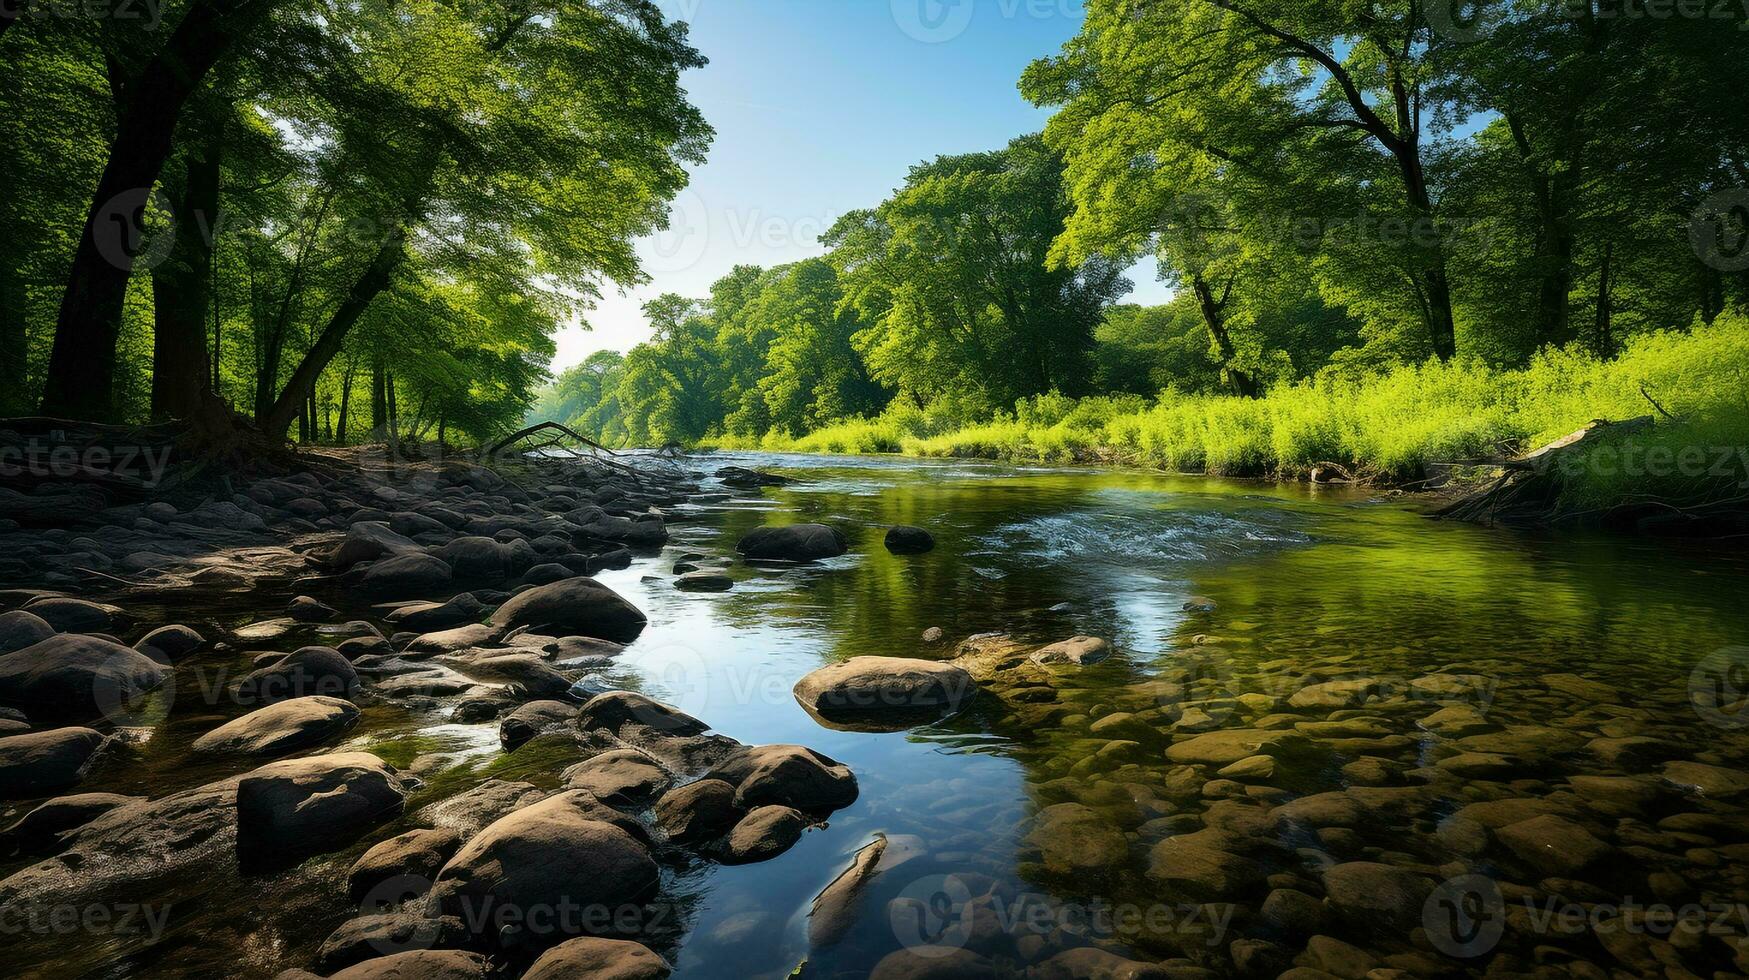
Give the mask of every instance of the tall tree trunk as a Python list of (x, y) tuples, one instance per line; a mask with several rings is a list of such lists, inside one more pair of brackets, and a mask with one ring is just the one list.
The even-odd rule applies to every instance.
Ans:
[(393, 372), (385, 372), (386, 378), (387, 410), (387, 436), (391, 444), (398, 445), (399, 441), (399, 423), (396, 384)]
[(1704, 323), (1710, 327), (1725, 308), (1725, 293), (1723, 277), (1719, 269), (1700, 263), (1699, 270), (1699, 313)]
[(1596, 349), (1600, 358), (1607, 360), (1614, 357), (1612, 331), (1612, 264), (1613, 242), (1606, 242), (1600, 266), (1594, 325)]
[(42, 414), (101, 421), (114, 416), (113, 392), (117, 347), (127, 286), (140, 245), (139, 232), (151, 191), (171, 150), (173, 134), (184, 106), (214, 65), (271, 7), (266, 0), (195, 0), (163, 48), (130, 84), (127, 103), (119, 115), (116, 134), (78, 239), (60, 309), (41, 408)]
[(1529, 175), (1538, 224), (1533, 265), (1538, 283), (1534, 322), (1535, 338), (1538, 346), (1563, 346), (1575, 338), (1569, 302), (1574, 272), (1575, 235), (1572, 213), (1572, 200), (1575, 193), (1580, 154), (1574, 149), (1576, 120), (1570, 120), (1563, 133), (1563, 140), (1568, 146), (1564, 168), (1551, 175), (1544, 165), (1516, 113), (1506, 112), (1504, 116), (1521, 161)]
[(27, 291), (16, 256), (0, 264), (0, 418), (28, 414), (25, 396), (29, 349)]
[(283, 436), (297, 411), (299, 401), (342, 347), (347, 335), (367, 307), (391, 282), (395, 273), (406, 258), (406, 228), (397, 225), (385, 239), (367, 269), (353, 285), (310, 350), (301, 361), (271, 410), (259, 418), (261, 429), (272, 436)]
[(379, 442), (386, 441), (385, 433), (388, 417), (385, 370), (381, 354), (373, 356), (372, 371), (372, 410), (373, 440)]
[(356, 359), (350, 360), (343, 375), (337, 422), (335, 429), (335, 442), (339, 445), (345, 445), (350, 404), (350, 395), (356, 371)]
[(1245, 398), (1256, 398), (1260, 394), (1256, 380), (1250, 373), (1233, 365), (1236, 349), (1224, 319), (1224, 309), (1230, 295), (1232, 280), (1228, 281), (1222, 296), (1217, 299), (1201, 272), (1192, 276), (1192, 284), (1206, 327), (1220, 355), (1222, 368), (1236, 393)]
[(209, 387), (205, 329), (211, 290), (212, 253), (217, 232), (224, 122), (222, 117), (206, 120), (202, 137), (189, 151), (179, 199), (175, 204), (174, 243), (165, 261), (152, 270), (154, 305), (154, 349), (152, 415), (155, 419), (192, 417)]

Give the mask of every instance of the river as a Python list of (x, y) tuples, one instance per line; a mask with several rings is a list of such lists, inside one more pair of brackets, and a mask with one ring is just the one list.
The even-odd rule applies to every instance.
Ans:
[[(1516, 901), (1519, 887), (1588, 905), (1740, 899), (1749, 864), (1740, 839), (1687, 838), (1656, 826), (1669, 814), (1703, 810), (1744, 826), (1741, 799), (1697, 798), (1662, 780), (1658, 752), (1604, 761), (1593, 740), (1648, 737), (1679, 747), (1679, 758), (1735, 770), (1746, 752), (1732, 691), (1719, 704), (1693, 696), (1707, 665), (1741, 665), (1749, 631), (1749, 563), (1741, 549), (1590, 534), (1533, 535), (1430, 520), (1415, 497), (1127, 471), (903, 459), (719, 453), (690, 461), (706, 471), (729, 462), (782, 474), (795, 482), (681, 510), (666, 548), (598, 577), (647, 613), (650, 628), (591, 683), (644, 690), (746, 743), (803, 743), (850, 766), (861, 795), (781, 857), (759, 864), (668, 869), (678, 939), (665, 949), (681, 978), (741, 977), (858, 976), (905, 943), (956, 943), (1013, 963), (1074, 935), (1141, 960), (1186, 958), (1223, 973), (1246, 972), (1223, 947), (1241, 933), (1275, 944), (1248, 965), (1273, 971), (1306, 944), (1259, 909), (1273, 889), (1319, 892), (1321, 867), (1354, 860), (1410, 867), (1432, 884), (1481, 873)], [(1098, 665), (1054, 670), (1054, 694), (1017, 700), (989, 690), (953, 718), (894, 734), (826, 728), (795, 703), (790, 686), (819, 665), (864, 654), (946, 659), (964, 637), (992, 631), (1037, 645), (1084, 633), (1109, 639), (1117, 652)], [(93, 975), (269, 974), (308, 957), (336, 923), (287, 899), (315, 879), (342, 879), (363, 844), (266, 879), (184, 882), (169, 943), (93, 945), (63, 954)], [(1159, 841), (1200, 828), (1216, 801), (1257, 809), (1373, 783), (1413, 791), (1346, 818), (1281, 822), (1245, 834), (1275, 839), (1258, 872), (1198, 878), (1153, 875)], [(403, 766), (436, 752), (462, 762), (433, 785), (461, 785), (485, 772), (556, 784), (556, 774), (499, 752), (495, 726), (434, 723), (429, 717), (379, 706), (346, 742)], [(1657, 880), (1581, 855), (1570, 868), (1510, 850), (1504, 835), (1465, 851), (1442, 822), (1473, 802), (1538, 799), (1618, 856), (1668, 857)], [(849, 534), (850, 553), (806, 568), (759, 569), (735, 563), (733, 591), (703, 595), (674, 590), (669, 566), (682, 554), (729, 555), (739, 535), (765, 522), (831, 523)], [(1273, 776), (1199, 777), (1189, 786), (1165, 747), (1192, 734), (1253, 726), (1266, 717), (1271, 730), (1301, 729), (1320, 754), (1281, 755)], [(889, 863), (854, 904), (854, 924), (829, 947), (809, 943), (812, 899), (877, 834), (888, 838)], [(142, 764), (84, 789), (159, 792), (207, 780), (174, 723), (142, 749)], [(937, 904), (945, 883), (1048, 910), (1039, 941), (1005, 917), (998, 938), (966, 937)], [(1381, 961), (1409, 966), (1442, 951), (1412, 937), (1421, 909), (1402, 922), (1324, 926)], [(1465, 971), (1548, 944), (1620, 970), (1584, 933), (1507, 939), (1440, 962)], [(1478, 711), (1496, 742), (1461, 746), (1418, 723), (1453, 703)], [(888, 554), (881, 535), (900, 522), (928, 528), (937, 546), (922, 556)], [(1332, 703), (1287, 703), (1308, 682), (1362, 680)], [(1631, 776), (1644, 792), (1576, 792), (1575, 776)], [(1730, 970), (1724, 945), (1696, 944), (1686, 963)], [(234, 623), (283, 607), (285, 596), (260, 596), (260, 609), (227, 611)], [(1100, 916), (1110, 907), (1156, 913), (1147, 926)], [(1431, 675), (1463, 676), (1461, 690), (1416, 682)]]

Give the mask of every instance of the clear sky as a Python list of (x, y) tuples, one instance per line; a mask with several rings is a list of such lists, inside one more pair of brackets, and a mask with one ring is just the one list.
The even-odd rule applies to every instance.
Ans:
[[(1048, 114), (1024, 101), (1016, 88), (1021, 72), (1032, 59), (1055, 52), (1080, 27), (1080, 0), (657, 0), (671, 17), (691, 24), (693, 42), (712, 62), (684, 78), (688, 91), (717, 133), (707, 161), (674, 205), (672, 229), (639, 246), (652, 282), (623, 293), (611, 283), (590, 319), (593, 331), (568, 326), (559, 335), (555, 369), (563, 369), (598, 349), (627, 350), (649, 334), (639, 306), (659, 292), (706, 296), (709, 284), (738, 264), (775, 265), (825, 253), (816, 238), (844, 212), (878, 203), (902, 183), (909, 166), (937, 155), (998, 148), (1015, 136), (1041, 129)], [(1130, 272), (1137, 287), (1129, 300), (1154, 304), (1167, 298), (1150, 261)]]

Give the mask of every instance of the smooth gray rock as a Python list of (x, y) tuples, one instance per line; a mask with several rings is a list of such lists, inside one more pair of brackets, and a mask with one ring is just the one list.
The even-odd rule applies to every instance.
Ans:
[(0, 738), (0, 798), (31, 798), (78, 783), (107, 742), (106, 736), (89, 728), (69, 727)]
[(583, 635), (627, 643), (641, 633), (647, 622), (643, 613), (610, 589), (591, 578), (576, 577), (528, 589), (516, 595), (499, 607), (489, 621), (494, 625), (507, 628), (527, 627), (534, 632), (557, 637)]
[(33, 722), (56, 720), (83, 721), (124, 713), (139, 697), (160, 687), (171, 675), (169, 670), (146, 655), (110, 641), (74, 633), (61, 633), (24, 649), (0, 657), (0, 705), (22, 710)]
[(276, 755), (323, 743), (350, 728), (359, 719), (359, 710), (347, 701), (325, 696), (306, 696), (289, 699), (251, 712), (201, 736), (190, 746), (194, 752), (251, 755)]
[(767, 560), (810, 561), (842, 555), (848, 550), (848, 541), (844, 534), (835, 528), (819, 524), (797, 524), (785, 526), (757, 528), (742, 537), (735, 548), (748, 559)]

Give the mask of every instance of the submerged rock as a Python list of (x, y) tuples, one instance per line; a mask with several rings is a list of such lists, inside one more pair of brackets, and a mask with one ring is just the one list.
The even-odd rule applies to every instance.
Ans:
[(848, 541), (844, 534), (836, 529), (822, 524), (797, 524), (785, 526), (757, 528), (742, 537), (736, 545), (736, 550), (750, 560), (765, 560), (810, 561), (839, 556), (848, 550)]
[(889, 529), (884, 538), (884, 544), (888, 551), (895, 554), (919, 554), (931, 551), (935, 545), (934, 537), (924, 528), (907, 525), (898, 525)]
[(58, 632), (94, 633), (111, 631), (125, 623), (126, 617), (120, 607), (73, 598), (52, 596), (36, 599), (26, 604), (24, 611), (41, 619)]
[(1036, 825), (1025, 841), (1039, 850), (1045, 869), (1057, 874), (1070, 874), (1108, 869), (1124, 863), (1129, 857), (1128, 845), (1120, 829), (1100, 813), (1080, 803), (1060, 803), (1045, 808), (1038, 815)]
[(1111, 644), (1103, 638), (1081, 635), (1042, 647), (1029, 657), (1035, 663), (1044, 665), (1069, 664), (1084, 666), (1098, 663), (1108, 658), (1112, 652)]
[(174, 624), (153, 630), (134, 644), (134, 649), (160, 662), (174, 663), (203, 648), (207, 641), (200, 633), (187, 626)]
[(846, 868), (816, 896), (810, 908), (808, 936), (811, 947), (820, 948), (836, 944), (855, 923), (859, 905), (870, 884), (881, 869), (881, 859), (888, 845), (886, 837), (878, 837), (857, 850)]
[(344, 656), (331, 647), (303, 647), (272, 664), (254, 671), (242, 678), (232, 694), (235, 702), (242, 705), (268, 705), (294, 698), (318, 696), (351, 700), (357, 697), (359, 686), (357, 670)]

